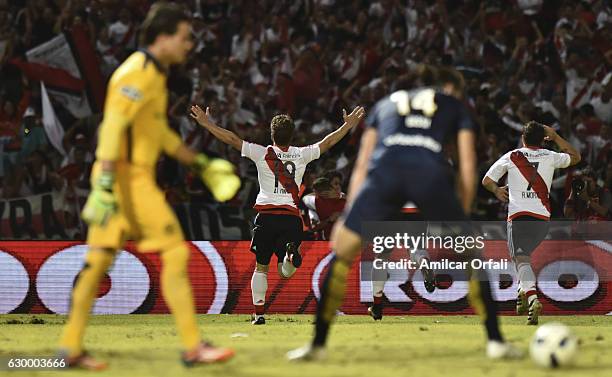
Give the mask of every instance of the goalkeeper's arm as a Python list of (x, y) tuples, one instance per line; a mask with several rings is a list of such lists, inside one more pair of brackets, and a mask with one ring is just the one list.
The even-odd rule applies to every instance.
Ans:
[(113, 215), (118, 211), (117, 201), (113, 191), (114, 180), (115, 176), (115, 162), (118, 158), (119, 152), (120, 139), (130, 121), (121, 114), (106, 112), (100, 128), (96, 156), (100, 163), (101, 167), (101, 171), (92, 183), (92, 188), (81, 214), (84, 221), (90, 225), (94, 225), (105, 226)]
[(121, 139), (125, 136), (125, 132), (136, 116), (152, 98), (149, 88), (155, 78), (153, 70), (143, 71), (136, 69), (124, 71), (114, 76), (108, 89), (103, 120), (99, 128), (98, 143), (96, 151), (96, 158), (100, 163), (102, 169), (100, 173), (96, 174), (96, 180), (92, 182), (92, 191), (89, 196), (82, 213), (82, 217), (88, 224), (104, 226), (117, 210), (117, 203), (113, 190), (115, 171), (115, 161), (119, 159)]
[(166, 142), (164, 146), (165, 152), (172, 157), (183, 164), (190, 167), (199, 176), (209, 189), (217, 201), (223, 202), (233, 198), (239, 189), (241, 184), (239, 177), (235, 174), (233, 165), (229, 162), (225, 160), (217, 158), (210, 158), (203, 154), (195, 152), (190, 148), (183, 144), (177, 134), (173, 131), (169, 130), (165, 138)]

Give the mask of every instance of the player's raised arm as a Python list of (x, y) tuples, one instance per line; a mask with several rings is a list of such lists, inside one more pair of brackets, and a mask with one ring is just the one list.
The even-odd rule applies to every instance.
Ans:
[(476, 162), (475, 139), (475, 132), (469, 129), (461, 129), (458, 133), (457, 138), (459, 161), (460, 189), (461, 195), (461, 203), (465, 213), (470, 214), (472, 204), (476, 193)]
[(358, 105), (351, 113), (347, 115), (346, 110), (343, 110), (343, 116), (344, 122), (342, 126), (336, 130), (327, 135), (322, 141), (318, 143), (320, 150), (321, 155), (331, 148), (336, 144), (352, 129), (362, 120), (365, 114), (364, 108)]
[(202, 110), (198, 105), (193, 105), (191, 108), (191, 117), (196, 120), (199, 124), (213, 134), (219, 140), (231, 146), (241, 152), (243, 140), (233, 132), (222, 128), (213, 123), (210, 117), (210, 108), (206, 106), (206, 111)]
[(581, 159), (581, 155), (570, 143), (565, 140), (551, 127), (543, 125), (547, 139), (555, 143), (563, 153), (567, 153), (570, 157), (570, 161), (569, 166), (575, 165), (579, 163)]

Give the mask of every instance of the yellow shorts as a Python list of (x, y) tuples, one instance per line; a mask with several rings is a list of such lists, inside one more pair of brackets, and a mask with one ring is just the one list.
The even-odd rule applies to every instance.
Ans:
[[(125, 241), (129, 239), (136, 239), (138, 250), (143, 252), (164, 250), (184, 242), (182, 230), (174, 212), (166, 201), (163, 193), (156, 184), (153, 172), (149, 169), (141, 168), (118, 163), (114, 188), (114, 192), (117, 198), (119, 211), (109, 221), (105, 226), (92, 226), (88, 228), (87, 243), (90, 247), (120, 249), (124, 246)], [(96, 163), (92, 170), (92, 183), (97, 177), (101, 167)]]

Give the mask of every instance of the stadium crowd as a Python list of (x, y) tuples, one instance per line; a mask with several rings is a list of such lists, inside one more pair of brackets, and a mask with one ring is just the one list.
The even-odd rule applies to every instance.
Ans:
[[(190, 145), (234, 161), (247, 181), (256, 182), (255, 166), (231, 149), (219, 143), (189, 118), (187, 109), (191, 102), (211, 107), (216, 122), (254, 143), (269, 144), (269, 120), (281, 111), (292, 115), (297, 129), (294, 145), (314, 143), (342, 123), (342, 109), (361, 105), (368, 109), (387, 93), (415, 85), (419, 63), (452, 65), (466, 77), (466, 99), (477, 125), (480, 175), (506, 151), (518, 147), (522, 124), (532, 119), (552, 126), (581, 151), (583, 161), (577, 168), (564, 170), (553, 182), (551, 197), (554, 218), (609, 219), (612, 215), (612, 151), (611, 147), (612, 105), (612, 2), (607, 0), (583, 1), (529, 0), (497, 1), (346, 0), (178, 0), (192, 16), (195, 47), (187, 64), (171, 72), (168, 81), (171, 93), (168, 111), (172, 125)], [(30, 81), (14, 62), (16, 58), (25, 58), (26, 51), (77, 25), (85, 27), (99, 58), (101, 70), (106, 80), (122, 60), (137, 48), (138, 26), (152, 1), (145, 0), (0, 0), (0, 175), (2, 200), (59, 190), (77, 204), (65, 206), (66, 223), (78, 224), (78, 202), (85, 199), (89, 186), (88, 177), (94, 155), (99, 112), (78, 119), (51, 98), (58, 117), (65, 128), (62, 156), (50, 143), (42, 123), (40, 84)], [(313, 192), (313, 182), (318, 179), (319, 195), (334, 202), (322, 225), (311, 224), (320, 238), (336, 218), (359, 146), (361, 126), (320, 160), (314, 162), (304, 178), (302, 194)], [(158, 179), (171, 202), (214, 201), (201, 184), (167, 158), (158, 167)], [(494, 220), (505, 218), (505, 209), (491, 194), (481, 189), (474, 210), (474, 218)], [(255, 192), (243, 192), (230, 205), (251, 207)]]

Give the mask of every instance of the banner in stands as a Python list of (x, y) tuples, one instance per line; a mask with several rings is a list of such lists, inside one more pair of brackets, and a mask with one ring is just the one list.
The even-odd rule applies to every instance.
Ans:
[[(65, 239), (71, 237), (72, 232), (65, 228), (63, 212), (66, 208), (65, 192), (51, 192), (43, 194), (4, 200), (0, 200), (0, 239)], [(249, 239), (251, 235), (250, 223), (246, 220), (242, 208), (221, 204), (195, 203), (178, 203), (173, 206), (187, 239), (209, 239), (242, 240)]]
[(3, 200), (0, 201), (0, 238), (4, 239), (37, 238), (52, 238), (56, 236), (67, 238), (64, 228), (62, 211), (64, 207), (64, 195), (61, 191), (48, 193), (18, 198)]
[(173, 208), (179, 220), (186, 239), (193, 240), (201, 239), (224, 240), (246, 240), (251, 238), (251, 224), (247, 221), (242, 208), (223, 204), (216, 204), (192, 202), (174, 204)]
[[(87, 246), (78, 242), (54, 241), (0, 241), (0, 313), (67, 313), (73, 283), (82, 266)], [(612, 245), (606, 242), (572, 241), (544, 241), (533, 255), (533, 266), (539, 281), (538, 288), (547, 315), (612, 314), (612, 282), (605, 278), (612, 270)], [(221, 241), (216, 242), (200, 241), (189, 243), (191, 254), (189, 272), (199, 313), (252, 313), (250, 282), (256, 259), (249, 251), (249, 242)], [(124, 251), (119, 254), (112, 268), (103, 279), (93, 311), (96, 314), (169, 313), (160, 293), (160, 259), (156, 253), (138, 253), (130, 242)], [(302, 246), (305, 261), (290, 280), (282, 280), (274, 272), (268, 275), (267, 313), (314, 313), (322, 279), (331, 258), (327, 242), (305, 242)], [(385, 314), (468, 314), (473, 313), (467, 302), (467, 282), (459, 280), (447, 282), (443, 289), (427, 293), (417, 273), (406, 277), (406, 281), (389, 281), (385, 287), (385, 294), (389, 301)], [(355, 262), (348, 279), (348, 288), (345, 302), (341, 309), (346, 314), (366, 314), (367, 305), (372, 301), (370, 282), (360, 279), (362, 264)], [(516, 277), (511, 264), (506, 271), (499, 271), (491, 276), (493, 291), (503, 313), (512, 315), (516, 290)], [(486, 241), (486, 258), (500, 259), (507, 257), (506, 243), (502, 241)], [(562, 261), (557, 260), (555, 251), (561, 247), (576, 250), (571, 257)], [(432, 260), (436, 260), (437, 254), (431, 253)]]

